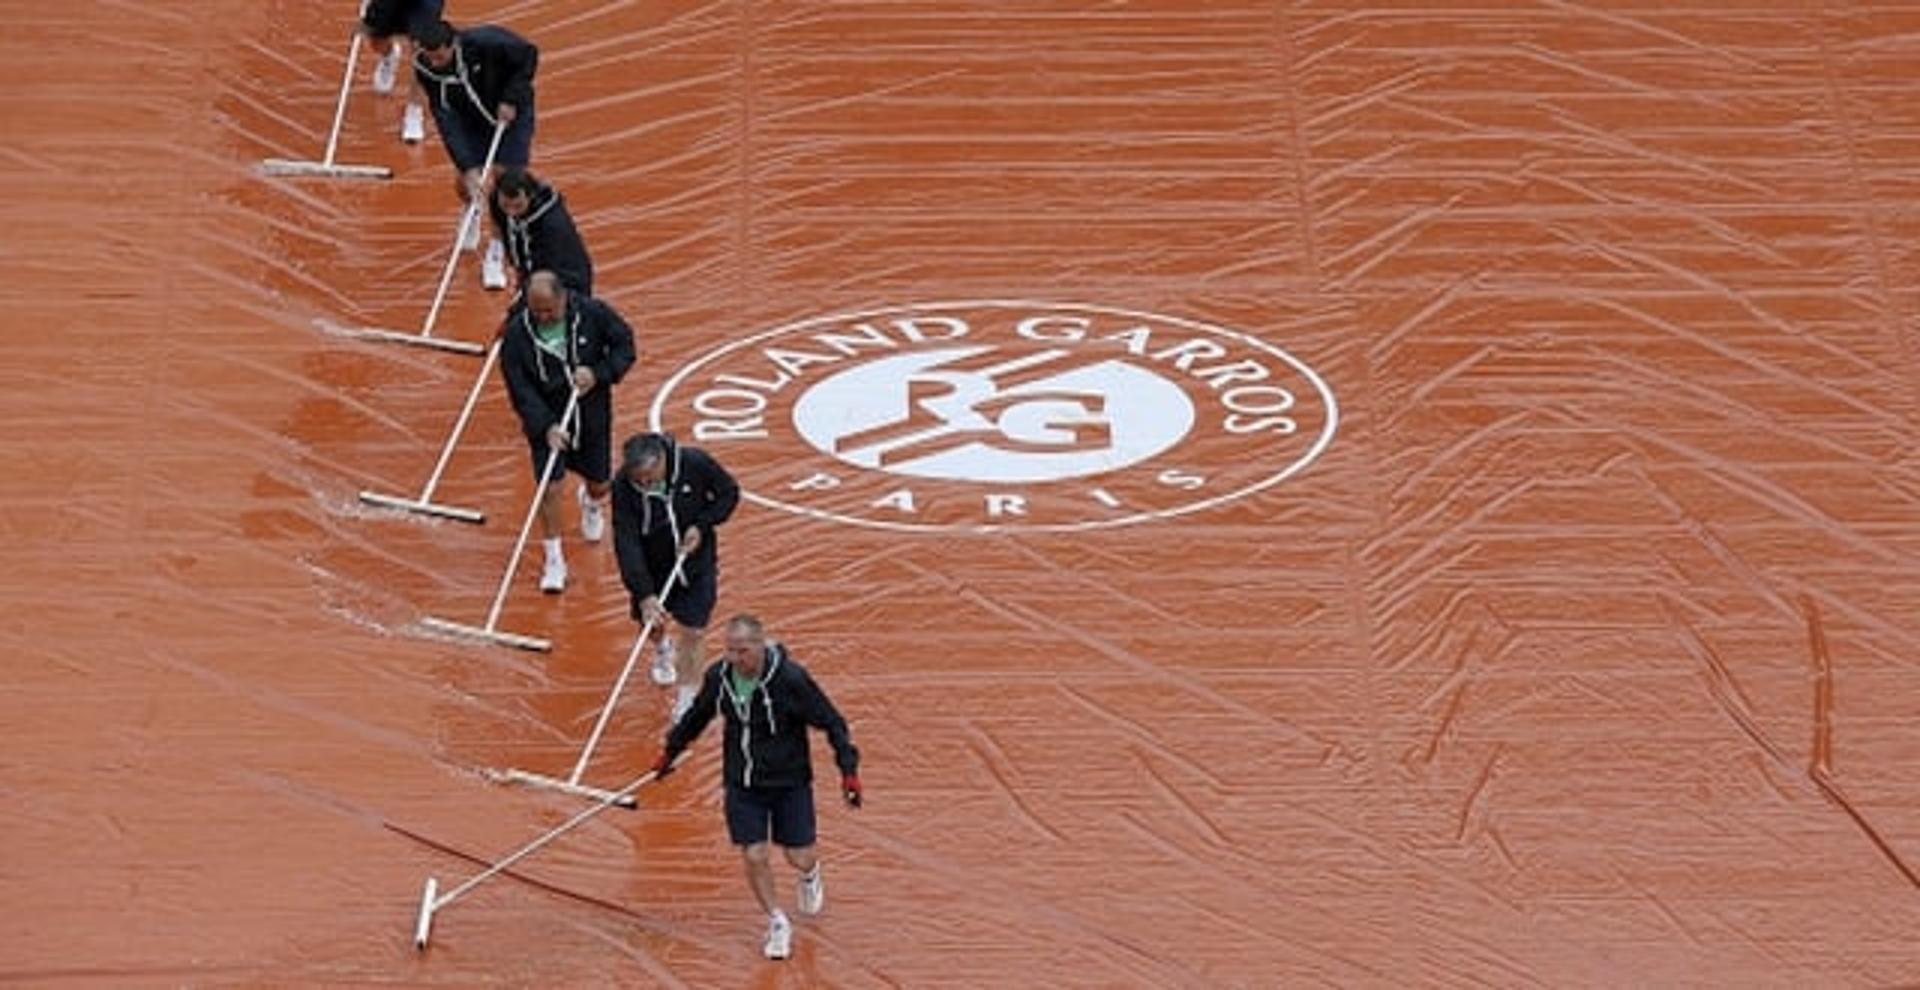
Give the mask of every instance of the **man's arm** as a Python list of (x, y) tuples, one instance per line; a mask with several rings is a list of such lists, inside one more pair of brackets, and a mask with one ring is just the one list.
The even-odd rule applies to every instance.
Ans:
[(604, 359), (592, 366), (596, 382), (610, 386), (620, 381), (636, 361), (635, 342), (632, 329), (612, 306), (595, 300), (591, 303), (598, 311), (608, 337), (608, 347)]
[(719, 664), (715, 663), (705, 672), (699, 692), (691, 705), (678, 721), (668, 731), (661, 760), (668, 765), (694, 741), (698, 738), (712, 719), (717, 708), (719, 689)]
[(501, 102), (511, 104), (524, 116), (533, 101), (532, 82), (537, 70), (539, 53), (537, 47), (525, 38), (501, 28), (497, 37), (490, 39), (499, 53), (502, 67), (505, 71), (506, 81), (503, 86)]
[(803, 668), (797, 665), (789, 670), (796, 680), (795, 689), (799, 709), (807, 724), (824, 731), (835, 754), (835, 762), (843, 777), (857, 777), (859, 762), (859, 751), (852, 742), (848, 725), (826, 694)]
[(708, 530), (727, 521), (738, 504), (740, 491), (736, 479), (711, 455), (697, 448), (682, 448), (681, 456), (692, 464), (702, 475), (703, 484), (710, 496), (703, 501), (694, 522)]

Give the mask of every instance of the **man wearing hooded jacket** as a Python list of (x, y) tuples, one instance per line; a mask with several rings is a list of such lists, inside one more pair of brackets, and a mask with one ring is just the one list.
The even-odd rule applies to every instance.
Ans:
[[(504, 27), (480, 25), (457, 30), (443, 20), (436, 20), (411, 33), (416, 53), (413, 65), (416, 82), (429, 99), (430, 109), (445, 149), (456, 170), (455, 189), (462, 201), (477, 209), (489, 194), (490, 184), (503, 168), (528, 166), (535, 127), (534, 80), (540, 58), (537, 46)], [(489, 288), (504, 288), (504, 248), (497, 238), (490, 241), (483, 264), (483, 280)], [(478, 248), (479, 217), (467, 229), (463, 249)], [(496, 128), (501, 134), (490, 174), (482, 171)]]
[(790, 956), (792, 925), (775, 896), (770, 864), (769, 840), (782, 847), (787, 861), (802, 873), (797, 884), (797, 906), (802, 914), (817, 915), (824, 907), (824, 883), (817, 855), (809, 727), (825, 732), (841, 775), (841, 797), (854, 809), (863, 803), (858, 753), (846, 722), (823, 690), (779, 642), (767, 640), (761, 620), (747, 613), (730, 618), (726, 631), (726, 656), (705, 670), (695, 702), (671, 727), (652, 770), (662, 776), (671, 772), (678, 756), (696, 740), (717, 713), (724, 719), (723, 771), (726, 817), (730, 840), (740, 849), (750, 887), (769, 920), (763, 951), (768, 958), (784, 959)]
[[(636, 361), (632, 329), (609, 305), (586, 295), (569, 292), (554, 273), (543, 270), (530, 275), (523, 298), (510, 311), (501, 329), (500, 362), (509, 395), (529, 443), (540, 495), (546, 561), (540, 587), (549, 594), (563, 591), (568, 577), (560, 540), (560, 474), (569, 470), (580, 475), (581, 535), (589, 543), (604, 537), (605, 519), (601, 503), (609, 495), (611, 456), (612, 388)], [(565, 422), (571, 394), (579, 394), (574, 422)], [(545, 473), (550, 460), (556, 469), (551, 477)]]
[(616, 553), (623, 581), (630, 593), (634, 618), (662, 624), (669, 615), (678, 629), (670, 642), (663, 631), (653, 673), (656, 684), (679, 684), (673, 715), (677, 719), (693, 701), (701, 668), (701, 640), (717, 600), (717, 527), (730, 517), (740, 498), (737, 482), (711, 455), (698, 448), (679, 445), (668, 433), (644, 433), (631, 436), (623, 446), (622, 465), (612, 499)]
[(501, 172), (489, 204), (493, 225), (506, 246), (506, 256), (522, 286), (531, 272), (543, 269), (553, 271), (570, 291), (592, 295), (593, 266), (588, 251), (569, 211), (564, 196), (524, 168), (510, 167)]

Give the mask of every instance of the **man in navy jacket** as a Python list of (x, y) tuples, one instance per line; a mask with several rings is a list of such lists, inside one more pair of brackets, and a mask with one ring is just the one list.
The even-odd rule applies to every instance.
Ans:
[[(482, 25), (456, 30), (444, 20), (436, 20), (412, 33), (416, 54), (413, 65), (417, 84), (429, 97), (430, 108), (445, 149), (456, 170), (455, 189), (462, 201), (477, 207), (483, 203), (494, 180), (503, 168), (528, 166), (535, 126), (534, 80), (540, 53), (535, 45), (504, 27)], [(500, 272), (504, 250), (497, 239), (489, 243), (486, 266)], [(491, 172), (482, 173), (496, 128), (502, 129)], [(478, 248), (479, 223), (468, 226), (465, 249)], [(489, 288), (504, 288), (504, 279), (488, 279)]]
[(849, 806), (859, 808), (864, 796), (858, 775), (860, 754), (852, 742), (847, 723), (824, 691), (780, 643), (767, 640), (759, 618), (741, 613), (727, 622), (726, 656), (705, 671), (695, 703), (672, 725), (653, 770), (663, 776), (672, 771), (675, 758), (696, 740), (717, 713), (724, 719), (723, 771), (726, 817), (730, 839), (741, 850), (752, 891), (769, 920), (764, 949), (766, 957), (780, 960), (790, 956), (792, 927), (775, 896), (770, 863), (769, 839), (782, 847), (787, 861), (799, 871), (797, 906), (803, 915), (817, 915), (824, 907), (824, 883), (817, 855), (809, 727), (825, 732), (841, 777), (841, 794)]
[[(717, 600), (717, 527), (729, 519), (739, 500), (739, 485), (720, 463), (702, 449), (680, 445), (665, 433), (644, 433), (631, 436), (623, 446), (622, 465), (612, 499), (616, 553), (622, 577), (631, 597), (633, 617), (661, 624), (671, 616), (677, 631), (670, 641), (663, 628), (652, 674), (657, 684), (679, 684), (673, 715), (676, 720), (693, 701), (701, 668), (702, 639)], [(666, 586), (677, 565), (679, 572), (671, 589)]]
[[(607, 304), (583, 294), (569, 292), (553, 272), (542, 270), (530, 275), (523, 298), (511, 309), (501, 330), (501, 371), (530, 447), (537, 483), (542, 484), (540, 513), (547, 559), (540, 587), (551, 594), (564, 590), (567, 574), (560, 538), (560, 476), (567, 470), (580, 475), (581, 534), (587, 542), (597, 542), (605, 535), (604, 507), (610, 485), (612, 412), (611, 389), (636, 361), (634, 338), (630, 326)], [(575, 423), (563, 423), (571, 393), (580, 394)], [(544, 475), (551, 455), (557, 451), (554, 476)]]

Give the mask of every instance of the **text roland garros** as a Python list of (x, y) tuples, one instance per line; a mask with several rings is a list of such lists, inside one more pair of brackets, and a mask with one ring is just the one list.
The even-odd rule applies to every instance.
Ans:
[(745, 497), (770, 508), (862, 526), (921, 531), (1077, 530), (1137, 523), (1195, 512), (1270, 488), (1301, 472), (1331, 444), (1338, 418), (1335, 396), (1320, 375), (1289, 352), (1249, 334), (1187, 319), (1091, 305), (993, 300), (920, 304), (811, 318), (726, 343), (677, 370), (654, 398), (649, 425), (710, 451), (740, 479)]

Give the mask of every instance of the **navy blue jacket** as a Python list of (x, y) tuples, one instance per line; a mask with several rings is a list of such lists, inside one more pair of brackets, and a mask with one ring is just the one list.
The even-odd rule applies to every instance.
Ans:
[[(455, 37), (453, 62), (444, 71), (435, 69), (416, 51), (413, 66), (422, 91), (429, 95), (435, 120), (445, 127), (451, 116), (491, 132), (496, 123), (495, 110), (501, 103), (513, 104), (521, 117), (529, 115), (534, 99), (533, 81), (538, 65), (538, 47), (508, 29), (490, 25), (480, 25), (459, 30)], [(479, 166), (480, 161), (455, 163), (463, 169)]]
[(728, 660), (715, 661), (705, 672), (698, 695), (686, 713), (667, 732), (664, 755), (671, 761), (696, 740), (716, 714), (724, 718), (723, 779), (730, 788), (778, 788), (810, 784), (812, 776), (808, 727), (823, 729), (833, 750), (836, 764), (843, 776), (857, 774), (860, 754), (851, 740), (847, 723), (805, 668), (791, 658), (782, 644), (771, 642), (767, 644), (761, 679), (751, 694), (743, 698), (734, 692)]
[(596, 387), (581, 397), (583, 421), (591, 408), (600, 413), (611, 406), (611, 386), (621, 379), (636, 360), (634, 337), (630, 326), (608, 305), (584, 294), (569, 293), (564, 319), (568, 325), (565, 359), (540, 349), (535, 337), (531, 314), (523, 296), (508, 314), (502, 330), (501, 370), (511, 399), (528, 438), (538, 440), (562, 419), (572, 387), (572, 369), (583, 366), (593, 369)]
[(643, 494), (626, 477), (616, 478), (611, 490), (615, 552), (623, 581), (635, 603), (658, 592), (670, 573), (684, 531), (696, 527), (701, 530), (701, 546), (683, 565), (682, 583), (715, 567), (718, 542), (714, 528), (728, 520), (737, 505), (740, 492), (737, 482), (715, 459), (701, 449), (678, 445), (670, 435), (660, 434), (667, 446), (666, 491), (662, 494)]
[(489, 203), (492, 219), (505, 245), (509, 259), (519, 273), (522, 285), (534, 271), (551, 270), (569, 290), (591, 295), (593, 271), (591, 259), (562, 196), (547, 183), (537, 183), (530, 194), (528, 211), (520, 218), (508, 217), (495, 200)]

